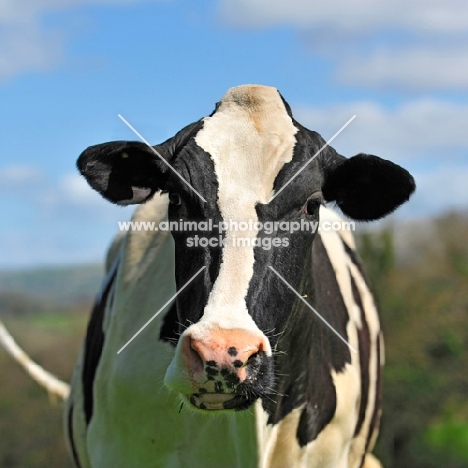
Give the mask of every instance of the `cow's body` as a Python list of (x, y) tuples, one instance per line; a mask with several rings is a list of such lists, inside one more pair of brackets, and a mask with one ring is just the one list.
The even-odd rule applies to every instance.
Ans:
[[(84, 373), (83, 353), (76, 368), (66, 414), (68, 439), (81, 468), (94, 467), (196, 467), (215, 468), (282, 467), (359, 468), (366, 448), (370, 452), (377, 431), (380, 406), (380, 362), (384, 354), (378, 352), (379, 324), (372, 298), (356, 263), (345, 251), (343, 242), (354, 248), (350, 232), (325, 232), (321, 234), (324, 246), (333, 251), (330, 259), (339, 281), (343, 294), (332, 284), (323, 292), (327, 295), (342, 296), (352, 316), (349, 335), (351, 344), (361, 352), (366, 348), (371, 352), (362, 357), (366, 369), (361, 369), (357, 355), (351, 364), (334, 378), (337, 390), (337, 411), (331, 422), (310, 446), (300, 446), (297, 437), (302, 405), (274, 424), (266, 425), (267, 415), (259, 403), (251, 410), (212, 418), (182, 409), (176, 396), (164, 388), (163, 381), (166, 370), (174, 355), (174, 346), (159, 339), (165, 313), (158, 316), (138, 338), (140, 343), (117, 354), (122, 345), (175, 293), (173, 240), (169, 232), (130, 232), (120, 237), (110, 251), (108, 262), (108, 277), (102, 288), (109, 292), (98, 300), (88, 334), (95, 336), (103, 329), (102, 353), (98, 353), (102, 342), (90, 340), (81, 352), (89, 355), (89, 369)], [(140, 207), (134, 215), (135, 221), (164, 219), (168, 199), (156, 196), (154, 200)], [(85, 410), (83, 392), (91, 396), (93, 410)], [(358, 289), (359, 301), (352, 296), (352, 280)], [(360, 412), (365, 410), (365, 416), (355, 437)], [(317, 263), (315, 274), (320, 277), (323, 264)], [(303, 362), (304, 373), (315, 364)], [(312, 311), (305, 311), (306, 316), (315, 321)], [(324, 216), (336, 216), (324, 209)], [(94, 378), (88, 377), (95, 370)]]
[[(378, 316), (349, 232), (297, 233), (287, 235), (276, 230), (273, 236), (288, 240), (287, 248), (264, 249), (249, 244), (234, 248), (230, 242), (240, 231), (210, 232), (208, 238), (224, 237), (228, 241), (224, 246), (189, 249), (186, 234), (161, 232), (130, 232), (116, 241), (109, 254), (108, 275), (91, 319), (82, 354), (76, 369), (66, 415), (67, 430), (76, 465), (82, 467), (154, 467), (369, 468), (377, 464), (370, 455), (378, 431), (383, 353)], [(328, 147), (274, 202), (269, 197), (289, 180), (325, 142), (293, 120), (289, 108), (274, 88), (248, 86), (231, 89), (210, 116), (182, 130), (176, 137), (157, 147), (183, 177), (208, 200), (203, 205), (143, 144), (118, 142), (91, 147), (80, 157), (78, 166), (93, 187), (111, 201), (122, 204), (148, 202), (135, 212), (135, 221), (159, 221), (167, 216), (167, 197), (152, 196), (158, 190), (169, 191), (169, 219), (281, 221), (317, 220), (322, 199), (335, 200), (344, 212), (357, 219), (375, 219), (384, 215), (406, 200), (415, 187), (411, 177), (405, 170), (377, 157), (362, 155), (347, 160)], [(177, 299), (171, 310), (158, 316), (127, 348), (117, 352), (197, 270), (202, 272)], [(251, 227), (243, 236), (268, 241), (269, 232)], [(324, 317), (328, 326), (277, 276), (281, 276)], [(328, 209), (320, 208), (320, 219), (339, 219)]]

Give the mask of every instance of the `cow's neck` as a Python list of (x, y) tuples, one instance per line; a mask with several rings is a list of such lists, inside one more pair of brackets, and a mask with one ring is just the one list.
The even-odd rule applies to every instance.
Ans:
[[(284, 331), (275, 348), (275, 363), (277, 371), (277, 379), (276, 394), (270, 399), (264, 399), (262, 405), (269, 414), (268, 424), (278, 424), (294, 411), (297, 425), (297, 437), (300, 445), (305, 445), (316, 438), (325, 425), (332, 419), (336, 408), (336, 392), (332, 374), (341, 371), (351, 359), (349, 350), (310, 308), (298, 299), (293, 302), (291, 313)], [(321, 239), (318, 235), (304, 264), (302, 281), (298, 290), (305, 299), (346, 339), (346, 320), (340, 321), (340, 309), (344, 308), (332, 267)], [(329, 306), (331, 295), (334, 305)]]

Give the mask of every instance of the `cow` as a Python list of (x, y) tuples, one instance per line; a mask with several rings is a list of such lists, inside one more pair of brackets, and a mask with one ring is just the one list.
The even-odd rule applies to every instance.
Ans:
[[(333, 202), (348, 219), (370, 221), (384, 217), (409, 199), (416, 186), (411, 175), (398, 165), (373, 155), (359, 154), (348, 159), (338, 153), (319, 136), (294, 120), (290, 107), (275, 87), (244, 85), (229, 89), (210, 115), (187, 126), (167, 141), (153, 147), (137, 141), (116, 141), (88, 147), (80, 156), (76, 165), (91, 187), (112, 203), (122, 205), (139, 204), (132, 221), (169, 222), (170, 229), (132, 230), (118, 235), (108, 252), (106, 277), (94, 307), (72, 382), (65, 414), (66, 434), (75, 465), (79, 468), (137, 467), (288, 468), (373, 468), (381, 465), (371, 454), (377, 436), (381, 411), (383, 343), (376, 306), (350, 231), (340, 228), (333, 230), (283, 230), (280, 223), (338, 223), (345, 219), (324, 205)], [(197, 221), (197, 232), (175, 229), (180, 221)], [(192, 245), (196, 234), (207, 242)], [(241, 244), (234, 242), (241, 237), (248, 240)], [(199, 226), (210, 221), (207, 230)]]

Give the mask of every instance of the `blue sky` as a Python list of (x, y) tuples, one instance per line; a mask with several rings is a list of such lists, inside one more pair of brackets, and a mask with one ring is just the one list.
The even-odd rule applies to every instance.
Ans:
[(116, 139), (136, 139), (116, 115), (120, 113), (154, 145), (171, 136), (183, 126), (211, 112), (215, 104), (229, 87), (247, 83), (258, 83), (277, 87), (292, 107), (297, 120), (328, 139), (355, 113), (357, 117), (332, 145), (347, 157), (362, 151), (378, 155), (403, 165), (415, 175), (419, 189), (413, 200), (395, 215), (401, 219), (423, 218), (456, 208), (468, 210), (468, 5), (465, 0), (374, 0), (314, 2), (307, 0), (206, 0), (194, 2), (183, 0), (5, 0), (0, 11), (0, 210), (0, 268), (99, 261), (117, 227), (117, 220), (128, 220), (134, 208), (119, 208), (106, 203), (83, 182), (75, 170), (76, 157), (89, 145)]

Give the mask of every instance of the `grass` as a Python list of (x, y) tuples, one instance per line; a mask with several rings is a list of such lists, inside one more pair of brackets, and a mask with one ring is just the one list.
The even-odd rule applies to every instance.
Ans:
[[(4, 352), (0, 350), (0, 443), (0, 468), (42, 468), (47, 467), (72, 468), (65, 444), (62, 425), (62, 404), (50, 400), (46, 392), (40, 387)], [(16, 340), (36, 362), (65, 381), (70, 379), (85, 332), (89, 309), (75, 309), (59, 312), (52, 311), (44, 313), (12, 318), (4, 319), (5, 324)]]

